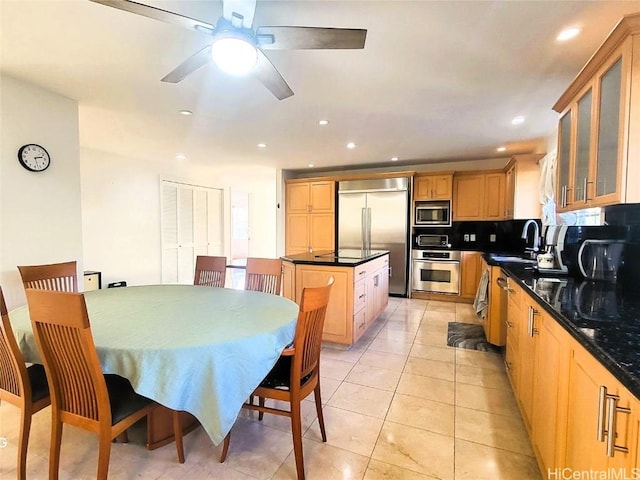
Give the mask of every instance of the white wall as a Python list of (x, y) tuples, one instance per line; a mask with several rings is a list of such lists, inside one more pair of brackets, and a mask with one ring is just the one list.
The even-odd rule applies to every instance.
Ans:
[[(0, 82), (0, 280), (9, 309), (25, 303), (24, 291), (16, 265), (54, 263), (72, 260), (78, 260), (78, 270), (82, 272), (82, 237), (78, 125), (78, 109), (77, 102), (3, 75)], [(51, 166), (43, 172), (37, 173), (27, 171), (17, 161), (17, 150), (26, 143), (36, 143), (45, 147), (51, 157)]]
[(81, 148), (81, 158), (83, 243), (85, 269), (102, 271), (103, 286), (114, 281), (125, 280), (130, 285), (161, 283), (160, 202), (160, 178), (214, 188), (222, 188), (225, 192), (225, 254), (229, 256), (230, 230), (229, 226), (230, 190), (235, 189), (248, 192), (250, 201), (251, 235), (249, 250), (251, 256), (275, 257), (277, 253), (276, 169), (257, 165), (240, 169), (233, 165), (222, 165), (213, 159), (208, 162), (198, 162), (191, 160), (176, 161), (169, 154), (166, 159), (141, 159), (121, 157), (111, 153)]

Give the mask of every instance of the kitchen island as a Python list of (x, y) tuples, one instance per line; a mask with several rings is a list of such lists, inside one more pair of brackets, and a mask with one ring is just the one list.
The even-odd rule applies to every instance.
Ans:
[(299, 303), (304, 287), (326, 284), (331, 276), (334, 281), (331, 293), (323, 331), (323, 341), (348, 346), (352, 345), (361, 337), (387, 305), (389, 288), (389, 252), (378, 250), (365, 251), (355, 250), (340, 250), (336, 252), (317, 252), (283, 256), (283, 296)]

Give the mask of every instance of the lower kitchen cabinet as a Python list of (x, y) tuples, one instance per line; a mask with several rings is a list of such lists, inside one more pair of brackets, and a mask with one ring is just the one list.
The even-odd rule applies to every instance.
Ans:
[(531, 437), (533, 446), (543, 472), (548, 471), (561, 463), (564, 441), (563, 429), (557, 428), (566, 424), (567, 387), (568, 379), (568, 347), (571, 339), (566, 331), (552, 318), (545, 311), (540, 311), (534, 318), (535, 334), (537, 338), (535, 348), (535, 360), (533, 388)]
[(482, 269), (489, 271), (489, 278), (487, 302), (488, 304), (486, 317), (483, 322), (484, 330), (488, 343), (499, 346), (504, 346), (506, 342), (506, 326), (504, 321), (507, 311), (507, 297), (506, 284), (508, 277), (504, 274), (499, 266), (490, 266), (482, 259)]
[(568, 472), (615, 472), (624, 476), (606, 478), (633, 478), (633, 472), (640, 473), (640, 454), (638, 447), (640, 432), (640, 402), (590, 353), (583, 347), (522, 288), (509, 279), (506, 325), (507, 332), (506, 339), (505, 363), (510, 381), (542, 473), (550, 478), (560, 478)]
[(466, 251), (462, 251), (461, 256), (460, 275), (461, 279), (460, 284), (460, 299), (473, 299), (476, 294), (482, 270), (482, 252)]
[(575, 341), (570, 350), (568, 384), (568, 405), (566, 427), (566, 445), (565, 466), (574, 470), (599, 470), (614, 469), (627, 472), (627, 478), (631, 478), (632, 468), (637, 467), (638, 409), (637, 400), (589, 353)]

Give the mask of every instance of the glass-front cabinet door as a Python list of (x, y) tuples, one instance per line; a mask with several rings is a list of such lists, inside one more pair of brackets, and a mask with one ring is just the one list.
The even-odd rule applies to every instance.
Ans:
[(556, 194), (556, 202), (557, 208), (560, 212), (568, 207), (570, 203), (569, 194), (571, 193), (570, 184), (570, 175), (572, 139), (572, 110), (568, 109), (561, 118), (559, 124), (558, 147), (557, 170), (558, 174)]
[(619, 57), (599, 78), (599, 95), (597, 132), (597, 143), (595, 167), (595, 189), (594, 204), (608, 203), (621, 199), (620, 182), (622, 163), (624, 108), (623, 89), (624, 85), (623, 70), (623, 57)]
[(593, 99), (592, 88), (589, 88), (585, 94), (577, 101), (577, 121), (576, 142), (575, 163), (573, 181), (573, 199), (572, 206), (580, 209), (582, 204), (586, 207), (588, 201), (587, 194), (591, 145), (592, 109)]

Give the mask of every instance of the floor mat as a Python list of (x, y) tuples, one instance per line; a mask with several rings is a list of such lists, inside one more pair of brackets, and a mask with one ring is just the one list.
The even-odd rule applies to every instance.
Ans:
[(448, 322), (447, 345), (460, 348), (498, 353), (502, 352), (500, 348), (488, 343), (482, 325), (456, 322)]

